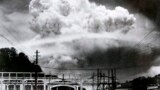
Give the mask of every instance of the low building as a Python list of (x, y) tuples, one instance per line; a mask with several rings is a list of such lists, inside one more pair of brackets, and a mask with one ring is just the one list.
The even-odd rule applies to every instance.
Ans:
[[(0, 90), (35, 90), (35, 73), (33, 72), (0, 72)], [(38, 73), (37, 76), (38, 80), (37, 78), (37, 90), (65, 90), (63, 89), (68, 90), (81, 90), (80, 86), (77, 83), (69, 81), (62, 81), (64, 80), (60, 78), (59, 79), (57, 75), (46, 75), (43, 73)]]

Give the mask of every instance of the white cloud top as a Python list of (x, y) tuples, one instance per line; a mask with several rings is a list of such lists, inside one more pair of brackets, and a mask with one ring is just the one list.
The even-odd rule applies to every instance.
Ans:
[(93, 3), (91, 3), (87, 0), (40, 0), (32, 0), (30, 4), (30, 11), (34, 18), (32, 22), (32, 28), (35, 32), (39, 33), (44, 36), (49, 34), (52, 33), (58, 35), (56, 34), (75, 33), (86, 33), (90, 32), (94, 33), (105, 32), (113, 32), (117, 30), (120, 30), (126, 32), (132, 28), (134, 24), (135, 20), (135, 17), (131, 14), (129, 14), (128, 10), (121, 7), (117, 7), (113, 10), (106, 9), (105, 6), (97, 5)]

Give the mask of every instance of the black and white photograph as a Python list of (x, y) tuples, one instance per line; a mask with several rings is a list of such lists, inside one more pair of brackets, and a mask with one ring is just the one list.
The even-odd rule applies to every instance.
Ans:
[(160, 90), (160, 0), (0, 0), (0, 90)]

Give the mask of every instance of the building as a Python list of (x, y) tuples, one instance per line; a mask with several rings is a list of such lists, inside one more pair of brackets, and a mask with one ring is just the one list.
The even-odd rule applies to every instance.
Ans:
[[(0, 90), (35, 90), (35, 73), (33, 72), (0, 72)], [(56, 75), (46, 75), (43, 73), (38, 73), (37, 76), (37, 90), (82, 90), (79, 84), (75, 82), (65, 80), (61, 78), (57, 78), (59, 77)], [(84, 90), (84, 88), (82, 89)]]

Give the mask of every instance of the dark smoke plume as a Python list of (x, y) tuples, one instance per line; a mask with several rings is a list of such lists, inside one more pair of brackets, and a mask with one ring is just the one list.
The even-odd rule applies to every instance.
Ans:
[(159, 52), (157, 49), (152, 49), (151, 53), (144, 53), (137, 49), (138, 48), (128, 47), (123, 46), (121, 47), (113, 47), (103, 51), (101, 50), (96, 50), (91, 53), (82, 53), (80, 57), (84, 57), (83, 58), (79, 58), (78, 61), (80, 67), (93, 67), (98, 68), (96, 67), (109, 68), (117, 68), (121, 69), (132, 68), (145, 67), (150, 68), (152, 66), (152, 62), (154, 62), (154, 61), (160, 53)]

